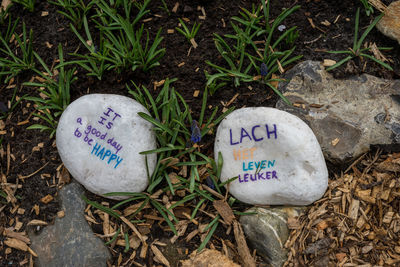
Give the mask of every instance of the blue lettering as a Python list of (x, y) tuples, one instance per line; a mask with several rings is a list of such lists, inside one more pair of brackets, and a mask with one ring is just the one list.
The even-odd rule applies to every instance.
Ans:
[(114, 167), (114, 169), (122, 162), (123, 158), (118, 157), (116, 161), (117, 163)]
[(106, 157), (111, 155), (112, 154), (110, 150), (107, 150), (103, 157), (100, 159), (104, 160), (105, 158)]
[(265, 169), (266, 167), (266, 160), (263, 160), (261, 163), (261, 169)]
[(273, 167), (274, 167), (275, 161), (274, 159), (271, 163), (271, 161), (268, 161), (268, 168)]
[(249, 170), (253, 170), (253, 163), (255, 162), (249, 162), (248, 164), (248, 168)]
[(94, 151), (96, 155), (96, 153), (97, 153), (101, 146), (97, 144), (97, 141), (96, 143), (92, 150), (91, 154), (93, 154)]
[(101, 158), (103, 155), (105, 150), (104, 146), (100, 151), (101, 152), (99, 152), (95, 155)]
[(108, 163), (109, 165), (111, 161), (116, 159), (117, 157), (117, 155), (116, 154), (112, 154), (108, 161)]

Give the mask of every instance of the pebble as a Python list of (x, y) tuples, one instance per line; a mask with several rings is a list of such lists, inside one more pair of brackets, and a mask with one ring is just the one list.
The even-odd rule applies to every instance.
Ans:
[[(151, 124), (139, 116), (138, 112), (149, 113), (144, 107), (133, 99), (123, 96), (108, 94), (91, 94), (79, 98), (70, 104), (63, 113), (59, 122), (56, 134), (56, 141), (59, 154), (65, 166), (76, 180), (86, 187), (90, 191), (99, 195), (111, 192), (141, 192), (148, 186), (148, 175), (151, 175), (155, 167), (156, 159), (156, 154), (147, 155), (148, 174), (145, 156), (138, 153), (142, 151), (151, 150), (156, 148), (155, 136)], [(124, 197), (114, 195), (113, 199), (123, 199)]]
[(378, 22), (376, 26), (382, 33), (390, 38), (396, 40), (400, 45), (400, 1), (394, 1), (386, 8), (385, 13), (385, 14), (379, 22)]
[(59, 195), (59, 199), (62, 205), (62, 211), (64, 215), (62, 218), (56, 218), (54, 224), (47, 226), (38, 234), (31, 228), (28, 233), (32, 243), (31, 248), (37, 255), (35, 262), (35, 266), (40, 267), (80, 266), (89, 266), (106, 267), (111, 255), (101, 239), (94, 235), (84, 216), (85, 202), (82, 198), (84, 191), (82, 187), (74, 181), (60, 190)]
[(214, 149), (216, 160), (220, 151), (223, 158), (223, 166), (221, 174), (221, 181), (224, 182), (233, 177), (239, 177), (228, 185), (230, 193), (239, 200), (248, 204), (271, 205), (308, 205), (322, 197), (328, 185), (328, 173), (325, 161), (319, 144), (311, 129), (299, 118), (289, 113), (272, 108), (262, 107), (255, 108), (243, 108), (235, 111), (226, 117), (218, 127)]

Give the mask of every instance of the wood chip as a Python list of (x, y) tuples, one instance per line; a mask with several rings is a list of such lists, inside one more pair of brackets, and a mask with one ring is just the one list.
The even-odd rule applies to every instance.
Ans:
[(28, 245), (24, 242), (18, 239), (14, 238), (7, 238), (3, 243), (9, 247), (24, 251), (27, 251), (28, 249)]
[(194, 39), (193, 37), (191, 40), (190, 38), (190, 42), (195, 49), (196, 47), (197, 49), (198, 45)]
[(49, 12), (47, 11), (42, 11), (41, 14), (42, 17), (50, 15), (49, 14)]
[(352, 199), (348, 214), (349, 217), (354, 221), (356, 221), (357, 220), (359, 207), (360, 201), (356, 199)]
[(176, 13), (178, 9), (179, 5), (179, 2), (176, 2), (172, 10), (173, 13)]
[(244, 264), (244, 266), (249, 267), (256, 267), (256, 264), (254, 259), (251, 255), (250, 251), (247, 245), (245, 237), (242, 229), (239, 223), (235, 220), (234, 219), (233, 224), (234, 234), (237, 245), (237, 249), (240, 256)]
[(170, 34), (172, 34), (176, 31), (173, 29), (167, 29), (167, 33)]
[(323, 62), (323, 66), (328, 67), (332, 66), (337, 63), (335, 60), (328, 59), (324, 59)]
[(185, 62), (182, 62), (180, 63), (176, 66), (181, 67), (185, 65)]
[(41, 202), (45, 204), (48, 204), (49, 203), (54, 199), (52, 195), (49, 194), (39, 200), (41, 201)]
[(3, 11), (7, 10), (7, 9), (10, 5), (11, 4), (11, 0), (2, 0), (1, 6), (2, 10), (5, 10)]
[(338, 138), (336, 138), (331, 141), (331, 145), (335, 147), (339, 142), (341, 140)]
[(224, 200), (216, 200), (212, 202), (214, 207), (218, 212), (226, 223), (229, 225), (232, 223), (235, 218), (235, 217), (231, 208), (228, 203)]
[(46, 226), (48, 223), (44, 221), (35, 219), (27, 223), (27, 226), (31, 225), (40, 226)]
[(170, 263), (169, 262), (164, 256), (161, 252), (155, 245), (151, 244), (151, 249), (155, 256), (155, 260), (160, 263), (164, 264), (165, 266), (170, 267)]
[(195, 98), (199, 96), (200, 92), (200, 90), (195, 90), (193, 94), (193, 98), (194, 96)]

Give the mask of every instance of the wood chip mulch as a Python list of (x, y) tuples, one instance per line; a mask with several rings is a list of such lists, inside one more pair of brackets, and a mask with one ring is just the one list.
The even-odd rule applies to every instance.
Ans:
[(343, 174), (330, 180), (328, 189), (323, 198), (313, 204), (305, 214), (297, 218), (289, 218), (290, 237), (284, 246), (289, 249), (288, 259), (284, 266), (361, 266), (365, 267), (372, 266), (400, 266), (400, 183), (398, 174), (400, 170), (400, 153), (381, 155), (379, 150), (375, 153), (365, 154), (353, 163)]

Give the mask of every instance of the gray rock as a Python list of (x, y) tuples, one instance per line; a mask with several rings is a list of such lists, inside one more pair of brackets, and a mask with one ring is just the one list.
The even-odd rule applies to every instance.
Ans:
[(38, 254), (38, 258), (36, 259), (35, 266), (42, 267), (62, 267), (83, 266), (87, 267), (96, 266), (96, 267), (107, 266), (106, 261), (111, 257), (110, 253), (100, 238), (95, 237), (84, 216), (85, 203), (81, 197), (84, 192), (81, 186), (74, 182), (62, 188), (59, 194), (62, 208), (65, 212), (65, 217), (56, 219), (54, 225), (46, 226), (38, 236), (32, 232), (28, 233), (32, 243), (31, 248)]
[(288, 82), (279, 84), (279, 88), (294, 106), (290, 106), (279, 100), (276, 107), (291, 113), (303, 119), (313, 130), (320, 144), (326, 159), (334, 163), (343, 163), (356, 158), (369, 149), (370, 145), (387, 145), (400, 143), (400, 98), (399, 94), (400, 80), (386, 80), (365, 74), (344, 80), (334, 79), (319, 62), (305, 61), (297, 65), (285, 74), (284, 78)]
[(396, 40), (400, 43), (400, 1), (395, 1), (390, 4), (385, 10), (385, 14), (382, 18), (377, 24), (376, 26), (380, 32), (392, 39)]
[(280, 207), (267, 209), (256, 207), (248, 210), (245, 212), (255, 212), (255, 215), (249, 215), (241, 216), (240, 220), (246, 236), (251, 246), (256, 249), (257, 253), (263, 257), (263, 259), (270, 263), (274, 267), (280, 267), (287, 259), (287, 251), (284, 247), (289, 235), (289, 230), (287, 224), (288, 217), (299, 217), (304, 210), (304, 207)]

